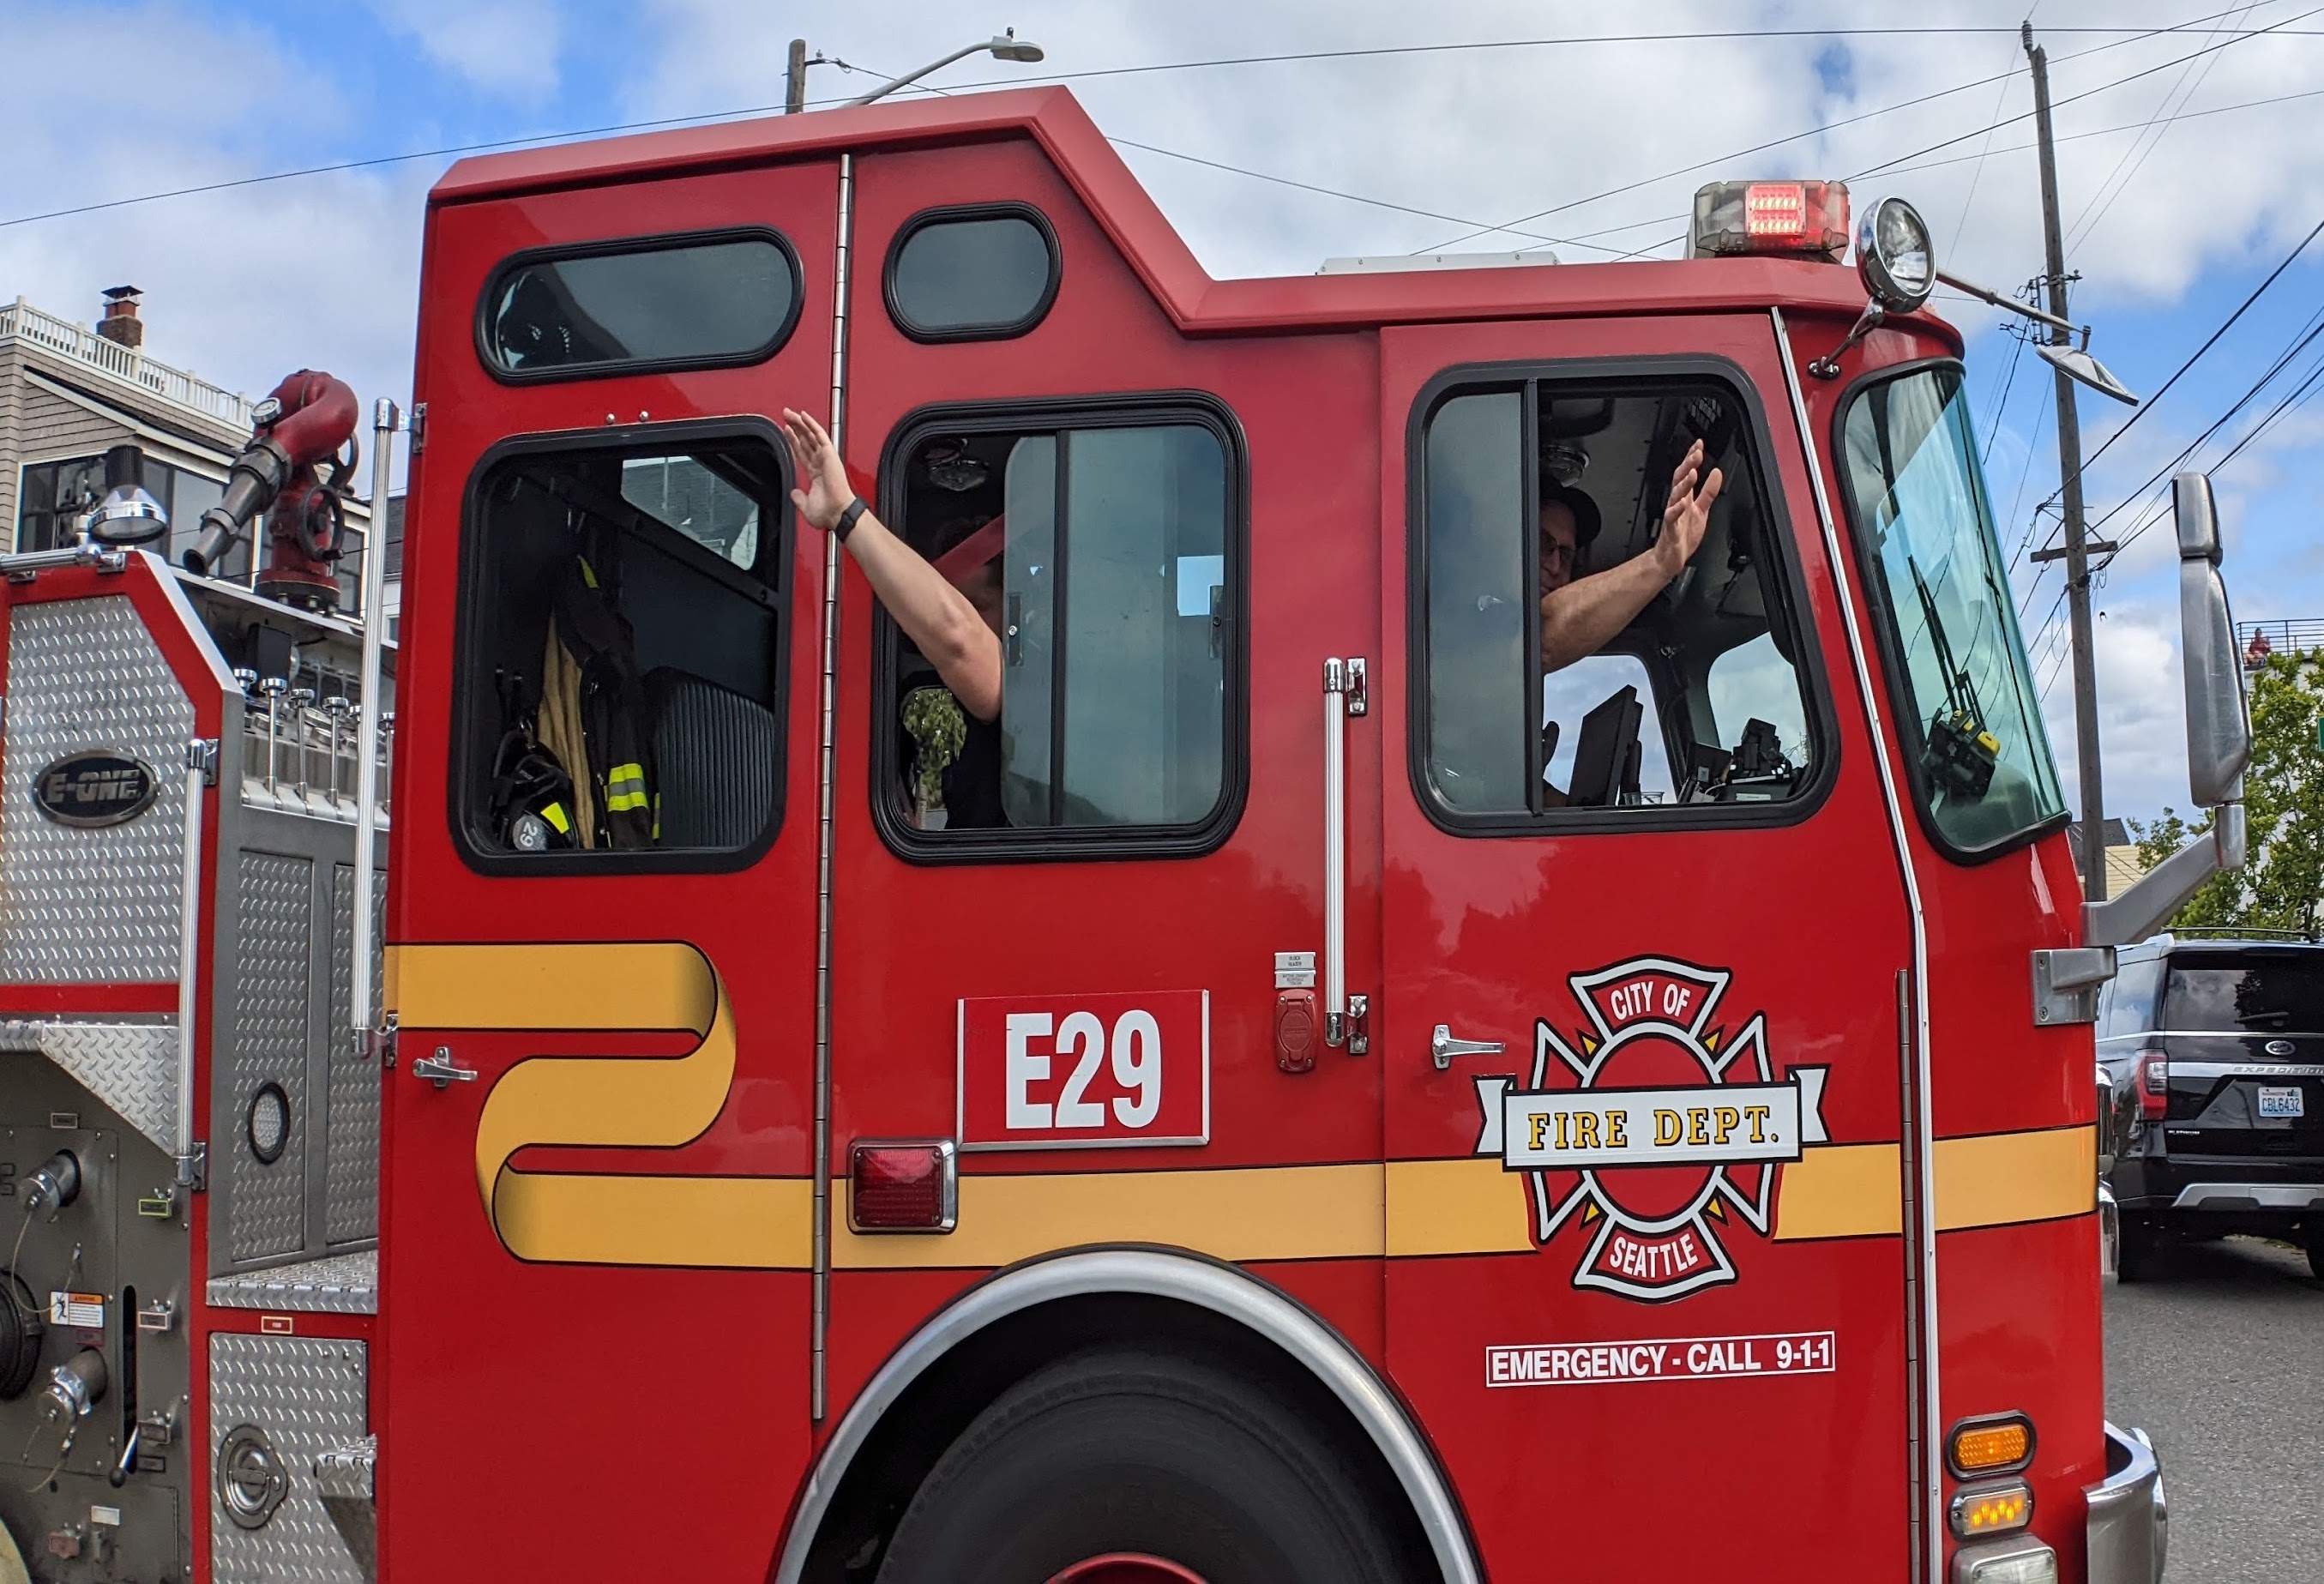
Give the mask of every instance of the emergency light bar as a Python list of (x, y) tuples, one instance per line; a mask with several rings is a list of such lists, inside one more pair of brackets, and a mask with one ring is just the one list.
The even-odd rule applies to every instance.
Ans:
[(1708, 184), (1696, 193), (1690, 233), (1690, 256), (1699, 258), (1738, 254), (1761, 254), (1814, 258), (1837, 263), (1846, 251), (1849, 237), (1849, 204), (1847, 186), (1841, 181), (1748, 181)]

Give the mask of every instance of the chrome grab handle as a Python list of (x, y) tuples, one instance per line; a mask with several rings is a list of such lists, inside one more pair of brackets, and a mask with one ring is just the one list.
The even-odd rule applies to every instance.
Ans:
[(1366, 664), (1364, 658), (1326, 658), (1323, 669), (1323, 709), (1324, 936), (1322, 968), (1325, 1044), (1335, 1048), (1346, 1046), (1351, 1054), (1366, 1054), (1369, 1039), (1351, 1027), (1351, 1008), (1346, 985), (1346, 720), (1367, 714)]
[(1506, 1054), (1505, 1042), (1465, 1040), (1454, 1037), (1449, 1025), (1441, 1023), (1433, 1027), (1430, 1052), (1434, 1064), (1438, 1071), (1449, 1070), (1452, 1060), (1458, 1056), (1499, 1054)]
[(414, 1076), (431, 1082), (440, 1091), (447, 1088), (450, 1083), (475, 1082), (478, 1075), (476, 1071), (458, 1065), (453, 1059), (448, 1046), (438, 1045), (431, 1056), (420, 1057), (412, 1063), (410, 1070)]

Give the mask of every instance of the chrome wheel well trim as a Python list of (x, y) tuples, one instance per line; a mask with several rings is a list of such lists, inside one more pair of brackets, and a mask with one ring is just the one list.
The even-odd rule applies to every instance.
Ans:
[(1316, 1317), (1286, 1295), (1232, 1266), (1197, 1256), (1146, 1249), (1100, 1249), (1047, 1257), (999, 1274), (968, 1291), (917, 1330), (878, 1370), (846, 1410), (817, 1459), (801, 1494), (771, 1581), (797, 1584), (830, 1504), (861, 1450), (906, 1390), (967, 1339), (1010, 1315), (1060, 1299), (1097, 1294), (1144, 1295), (1181, 1301), (1235, 1322), (1281, 1349), (1327, 1388), (1369, 1437), (1407, 1500), (1448, 1584), (1482, 1584), (1465, 1524), (1441, 1469), (1403, 1406), (1365, 1359)]

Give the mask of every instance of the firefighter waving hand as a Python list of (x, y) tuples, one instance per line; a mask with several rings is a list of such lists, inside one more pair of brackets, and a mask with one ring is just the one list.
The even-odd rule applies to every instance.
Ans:
[(1599, 512), (1588, 495), (1572, 486), (1544, 484), (1539, 527), (1541, 654), (1545, 672), (1555, 672), (1596, 651), (1623, 631), (1655, 596), (1683, 571), (1705, 534), (1711, 508), (1725, 485), (1723, 472), (1713, 466), (1704, 477), (1705, 447), (1698, 438), (1674, 468), (1658, 535), (1646, 551), (1608, 569), (1578, 578), (1573, 570), (1582, 549), (1598, 532)]
[(792, 503), (809, 525), (835, 535), (867, 578), (882, 606), (937, 673), (965, 716), (965, 741), (946, 780), (952, 825), (1000, 824), (1000, 719), (1002, 699), (1002, 602), (999, 519), (982, 525), (944, 557), (941, 570), (881, 522), (850, 484), (835, 443), (811, 414), (785, 408), (782, 414), (800, 487), (791, 490)]

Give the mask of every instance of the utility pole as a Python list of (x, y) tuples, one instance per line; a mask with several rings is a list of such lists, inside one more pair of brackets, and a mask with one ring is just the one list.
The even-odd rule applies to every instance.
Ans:
[[(2066, 566), (2082, 835), (2080, 860), (2087, 898), (2103, 902), (2107, 894), (2105, 863), (2105, 821), (2094, 671), (2094, 639), (2089, 598), (2089, 553), (2114, 547), (2086, 543), (2080, 442), (2074, 382), (2062, 369), (2053, 370), (2063, 525), (2063, 550), (2037, 552), (2034, 560), (2064, 559)], [(2069, 318), (2067, 291), (2045, 51), (2035, 44), (2030, 23), (2022, 24), (2022, 41), (2030, 63), (2034, 88), (2043, 204), (2048, 310), (2061, 321)], [(2052, 343), (2065, 344), (2072, 339), (2067, 328), (2052, 327)]]
[(802, 113), (806, 104), (806, 78), (808, 61), (807, 41), (803, 39), (793, 39), (788, 47), (785, 113), (790, 115)]

